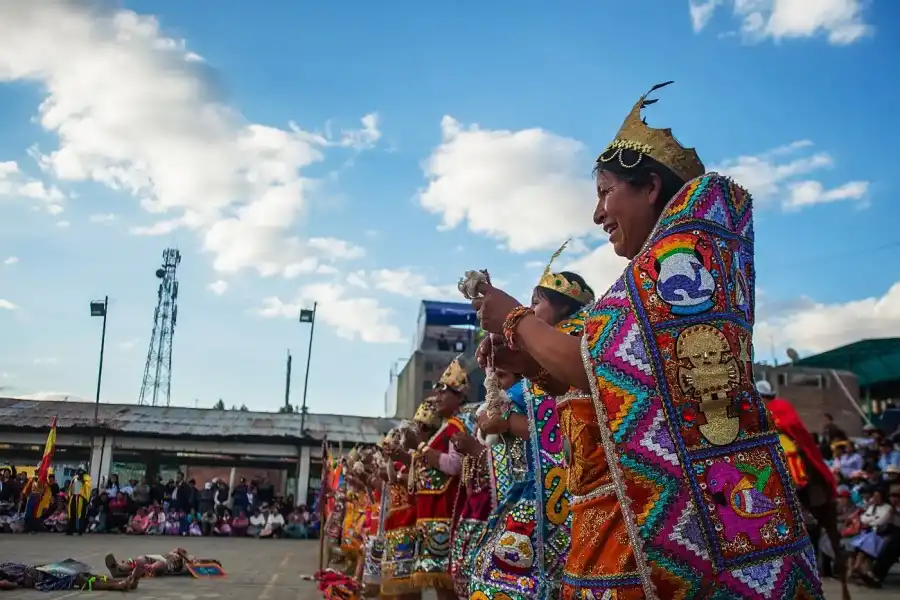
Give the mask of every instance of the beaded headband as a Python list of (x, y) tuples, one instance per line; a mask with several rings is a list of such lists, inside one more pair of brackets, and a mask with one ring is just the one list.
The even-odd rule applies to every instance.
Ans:
[[(629, 169), (638, 166), (644, 156), (649, 156), (670, 170), (685, 182), (689, 181), (705, 173), (705, 168), (694, 149), (683, 147), (674, 137), (670, 128), (658, 129), (649, 127), (641, 116), (641, 109), (657, 102), (657, 99), (646, 99), (652, 93), (674, 82), (669, 81), (654, 86), (636, 103), (622, 125), (615, 138), (598, 157), (597, 164), (606, 163), (617, 160), (622, 168)], [(632, 163), (626, 163), (621, 154), (626, 150), (630, 150), (638, 154), (638, 158)]]

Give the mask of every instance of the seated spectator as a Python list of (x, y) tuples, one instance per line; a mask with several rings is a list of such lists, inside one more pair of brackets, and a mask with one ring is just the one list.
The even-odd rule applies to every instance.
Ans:
[(149, 535), (164, 535), (166, 532), (166, 515), (160, 506), (154, 503), (150, 508), (148, 514), (148, 526), (146, 532)]
[(202, 518), (198, 517), (189, 522), (188, 535), (198, 537), (203, 535), (201, 524), (201, 519)]
[(879, 444), (879, 455), (877, 465), (882, 474), (884, 479), (888, 479), (888, 471), (892, 466), (896, 469), (900, 469), (900, 451), (896, 450), (892, 441), (886, 438), (882, 438)]
[(277, 537), (282, 537), (285, 523), (284, 517), (280, 513), (275, 507), (264, 508), (264, 513), (266, 513), (266, 524), (259, 536), (260, 538)]
[(306, 522), (302, 507), (298, 506), (289, 514), (287, 523), (284, 527), (284, 532), (286, 537), (296, 539), (304, 539), (307, 537)]
[(179, 510), (169, 510), (166, 514), (165, 531), (166, 535), (180, 535), (181, 529), (181, 521), (184, 515)]
[(266, 516), (261, 513), (256, 507), (251, 507), (250, 510), (249, 526), (247, 532), (247, 536), (258, 537), (266, 525)]
[(199, 521), (199, 517), (194, 510), (189, 510), (183, 514), (180, 523), (180, 534), (183, 536), (188, 535), (190, 531), (191, 524), (195, 522), (195, 521)]
[(884, 544), (883, 535), (887, 526), (891, 523), (894, 511), (894, 507), (888, 502), (882, 489), (874, 489), (872, 495), (871, 500), (869, 504), (860, 516), (861, 532), (849, 542), (849, 547), (855, 552), (852, 564), (852, 571), (859, 575), (863, 575), (871, 570), (871, 561), (877, 558), (881, 552)]
[(900, 560), (900, 485), (894, 485), (889, 490), (889, 499), (893, 509), (893, 513), (891, 521), (885, 532), (884, 543), (878, 556), (873, 562), (871, 569), (862, 575), (863, 581), (871, 587), (881, 587), (883, 582), (893, 565)]
[(129, 522), (128, 505), (128, 500), (123, 492), (119, 491), (114, 498), (109, 501), (107, 519), (107, 532), (116, 532), (121, 533), (125, 531)]
[(862, 456), (854, 450), (851, 443), (846, 440), (840, 440), (832, 443), (832, 450), (834, 457), (829, 466), (830, 466), (839, 483), (844, 483), (850, 480), (853, 474), (863, 469), (864, 463)]
[(222, 516), (218, 518), (216, 526), (214, 530), (214, 534), (220, 536), (227, 536), (231, 534), (231, 527), (232, 515), (231, 511), (226, 508), (223, 512)]
[(149, 521), (146, 509), (140, 508), (131, 519), (127, 531), (128, 534), (135, 535), (144, 535), (147, 531), (149, 525)]
[(245, 511), (243, 509), (239, 509), (235, 512), (237, 513), (232, 520), (231, 528), (233, 537), (242, 537), (247, 535), (250, 522)]

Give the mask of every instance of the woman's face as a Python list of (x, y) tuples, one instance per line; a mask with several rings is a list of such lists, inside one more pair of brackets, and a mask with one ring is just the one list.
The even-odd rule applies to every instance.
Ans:
[(547, 299), (535, 289), (532, 295), (531, 307), (537, 317), (544, 322), (552, 325), (557, 322), (557, 311)]
[(599, 171), (597, 178), (597, 189), (598, 201), (594, 215), (594, 222), (603, 227), (617, 255), (630, 259), (637, 255), (654, 227), (658, 217), (657, 205), (660, 201), (661, 181), (654, 173), (650, 184), (643, 186), (636, 186), (621, 179), (609, 171)]
[(884, 496), (880, 490), (876, 490), (872, 495), (872, 504), (876, 506), (880, 506), (885, 503)]

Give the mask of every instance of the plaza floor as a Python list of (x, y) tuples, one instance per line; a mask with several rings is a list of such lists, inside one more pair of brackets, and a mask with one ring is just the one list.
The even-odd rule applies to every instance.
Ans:
[[(97, 574), (107, 574), (104, 564), (104, 554), (111, 552), (120, 557), (165, 552), (177, 546), (185, 547), (192, 555), (220, 559), (228, 575), (226, 580), (200, 580), (184, 577), (143, 580), (138, 589), (127, 594), (137, 600), (318, 600), (320, 596), (313, 582), (303, 580), (302, 575), (314, 573), (318, 563), (318, 541), (194, 538), (100, 535), (71, 537), (55, 534), (36, 535), (0, 535), (0, 562), (18, 562), (32, 564), (44, 564), (71, 558), (93, 566)], [(889, 586), (882, 591), (852, 586), (853, 600), (877, 600), (900, 597), (900, 579), (895, 575)], [(0, 592), (6, 600), (22, 600), (80, 598), (92, 593), (75, 591), (44, 593), (32, 591)], [(825, 581), (827, 599), (840, 600), (840, 588), (834, 581)], [(103, 596), (121, 592), (92, 592)], [(434, 599), (434, 594), (427, 594), (425, 600)]]

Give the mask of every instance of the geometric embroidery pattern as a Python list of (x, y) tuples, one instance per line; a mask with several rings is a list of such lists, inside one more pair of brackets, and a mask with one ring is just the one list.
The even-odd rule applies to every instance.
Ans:
[(608, 292), (586, 311), (582, 348), (586, 367), (590, 369), (595, 408), (622, 515), (634, 553), (645, 594), (648, 598), (794, 598), (796, 594), (815, 600), (823, 598), (817, 574), (808, 556), (814, 556), (781, 452), (753, 383), (751, 363), (754, 289), (752, 200), (747, 192), (726, 178), (710, 172), (686, 184), (666, 207), (646, 245)]

